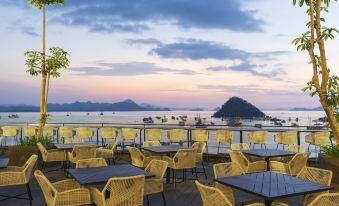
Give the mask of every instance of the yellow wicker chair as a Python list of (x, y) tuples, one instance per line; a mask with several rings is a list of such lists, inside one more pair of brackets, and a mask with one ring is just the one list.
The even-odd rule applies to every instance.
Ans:
[(308, 153), (298, 153), (287, 163), (285, 163), (277, 161), (270, 161), (270, 169), (271, 171), (289, 175), (295, 176), (305, 167), (306, 167), (308, 159), (310, 155), (310, 153), (306, 152)]
[(140, 175), (136, 176), (119, 178), (113, 178), (109, 179), (106, 185), (101, 192), (98, 188), (91, 188), (91, 195), (93, 203), (99, 206), (142, 206), (143, 202), (144, 189), (145, 181), (145, 175)]
[(125, 143), (131, 141), (133, 146), (136, 146), (135, 140), (138, 134), (138, 129), (132, 128), (121, 128), (122, 145), (122, 147), (123, 151), (125, 147)]
[(115, 165), (115, 154), (117, 146), (117, 141), (112, 141), (114, 142), (109, 142), (109, 144), (105, 147), (101, 147), (96, 149), (96, 157), (104, 158), (107, 159), (109, 164), (111, 164), (110, 160), (112, 159), (112, 160)]
[(311, 202), (308, 206), (338, 206), (339, 198), (339, 193), (326, 193), (319, 195), (316, 199)]
[(231, 150), (236, 150), (234, 151), (239, 150), (237, 151), (242, 150), (249, 150), (250, 148), (248, 144), (246, 143), (233, 143), (235, 144), (231, 144)]
[(93, 129), (89, 127), (80, 127), (78, 128), (77, 129), (77, 138), (78, 143), (83, 143), (87, 138), (90, 141), (92, 141), (92, 139), (94, 132), (93, 134)]
[(146, 129), (146, 141), (157, 141), (161, 142), (162, 138), (162, 133), (163, 133), (162, 129), (153, 128), (151, 129)]
[(173, 158), (166, 156), (163, 157), (163, 160), (168, 162), (169, 163), (168, 167), (172, 169), (173, 175), (174, 188), (176, 188), (176, 170), (183, 170), (184, 172), (183, 182), (185, 179), (185, 174), (187, 169), (192, 169), (192, 171), (194, 170), (197, 179), (198, 179), (197, 175), (196, 166), (196, 149), (179, 149)]
[(18, 141), (18, 131), (19, 131), (18, 127), (14, 126), (3, 126), (2, 129), (2, 135), (3, 139), (1, 143), (2, 144), (6, 145), (7, 143), (7, 138), (12, 137), (14, 138), (14, 141), (17, 145)]
[(64, 206), (87, 205), (91, 204), (89, 189), (81, 187), (81, 185), (72, 179), (63, 180), (58, 182), (52, 183), (47, 179), (41, 171), (37, 170), (34, 174), (41, 188), (44, 195), (45, 201), (47, 206)]
[(305, 136), (305, 142), (309, 144), (308, 147), (308, 151), (310, 151), (310, 146), (313, 145), (314, 145), (316, 149), (317, 145), (320, 149), (321, 151), (321, 146), (324, 146), (330, 144), (330, 132), (326, 131), (321, 131), (323, 132), (317, 132), (309, 134)]
[(192, 146), (191, 148), (196, 150), (196, 162), (197, 164), (201, 164), (202, 165), (204, 176), (205, 174), (205, 179), (207, 179), (207, 176), (204, 164), (203, 162), (204, 162), (203, 158), (203, 154), (206, 148), (206, 143), (204, 142), (195, 142)]
[(168, 162), (160, 160), (152, 160), (147, 166), (144, 170), (156, 176), (146, 179), (145, 182), (144, 195), (146, 195), (147, 201), (148, 203), (148, 196), (154, 194), (161, 193), (163, 200), (165, 206), (166, 204), (166, 202), (163, 191), (163, 179), (166, 172), (168, 166)]
[(267, 165), (266, 161), (259, 160), (259, 161), (250, 162), (247, 158), (242, 152), (238, 151), (236, 151), (228, 150), (231, 160), (231, 161), (239, 164), (245, 173), (263, 172), (267, 170)]
[(22, 136), (28, 138), (35, 136), (36, 136), (37, 128), (33, 126), (25, 126), (27, 127), (23, 127), (22, 130)]
[[(32, 204), (32, 196), (29, 184), (29, 182), (36, 164), (38, 157), (37, 155), (32, 155), (26, 162), (23, 167), (10, 166), (4, 169), (0, 169), (0, 188), (2, 187), (18, 185), (26, 185), (27, 192), (28, 196), (28, 199), (23, 198), (19, 198), (22, 199), (29, 200), (31, 206)], [(8, 196), (2, 195), (0, 196), (5, 197), (8, 199), (13, 198), (17, 198), (17, 196)]]
[(265, 147), (265, 149), (268, 142), (268, 132), (266, 131), (252, 131), (254, 132), (249, 132), (248, 135), (248, 140), (250, 143), (250, 147), (251, 147), (253, 143), (253, 147), (254, 149), (256, 144), (260, 144), (262, 149), (263, 144)]
[(274, 139), (274, 140), (277, 144), (277, 150), (280, 144), (284, 145), (283, 146), (283, 150), (285, 147), (285, 145), (295, 145), (297, 141), (297, 137), (298, 135), (297, 131), (285, 131), (287, 132), (282, 132), (275, 134)]
[(208, 145), (207, 143), (209, 139), (209, 131), (207, 130), (197, 129), (193, 129), (195, 130), (191, 130), (191, 135), (193, 143), (194, 142), (205, 142), (206, 144), (206, 152), (208, 156)]
[(101, 134), (102, 140), (105, 144), (106, 140), (109, 140), (111, 142), (115, 142), (117, 138), (118, 134), (118, 130), (115, 128), (108, 127), (104, 127), (99, 130), (101, 130)]
[(55, 131), (53, 127), (44, 127), (43, 134), (44, 137), (54, 137)]
[(77, 164), (75, 163), (79, 160), (91, 158), (95, 158), (96, 156), (96, 145), (75, 145), (72, 151), (67, 153), (68, 159), (70, 163)]
[(107, 163), (105, 159), (103, 158), (88, 158), (90, 159), (86, 159), (78, 160), (76, 163), (76, 168), (85, 168), (102, 167), (107, 167)]
[[(220, 178), (232, 176), (238, 176), (244, 174), (244, 172), (239, 164), (234, 162), (229, 162), (231, 163), (224, 163), (214, 164), (213, 167), (214, 174), (214, 178)], [(228, 187), (224, 185), (217, 182), (216, 181), (215, 186), (216, 188), (220, 189), (223, 193), (233, 205), (235, 205), (234, 190), (230, 187)]]
[(130, 154), (131, 162), (131, 164), (137, 167), (141, 167), (143, 168), (147, 166), (150, 162), (150, 161), (154, 159), (159, 159), (160, 161), (161, 157), (159, 156), (150, 156), (146, 157), (138, 148), (134, 147), (129, 147), (127, 148)]
[[(195, 181), (195, 183), (200, 193), (203, 205), (204, 206), (235, 206), (235, 205), (220, 189), (213, 187), (207, 186), (202, 184), (197, 181)], [(273, 202), (272, 206), (288, 206), (288, 205), (283, 203)], [(253, 204), (249, 204), (245, 206), (265, 206), (264, 204), (260, 203), (255, 203)]]
[(232, 143), (234, 139), (234, 131), (228, 130), (217, 130), (216, 133), (216, 139), (218, 143), (217, 153), (219, 154), (220, 146), (221, 145), (224, 143), (227, 143), (232, 144)]
[(143, 142), (143, 147), (148, 147), (157, 146), (161, 146), (161, 142), (159, 141), (150, 141), (148, 140)]
[(287, 151), (299, 153), (303, 153), (305, 152), (305, 148), (304, 146), (296, 145), (288, 145)]
[[(304, 167), (299, 173), (297, 176), (299, 178), (310, 181), (315, 182), (321, 184), (330, 186), (333, 174), (333, 172), (329, 170), (327, 170), (311, 167)], [(306, 195), (304, 199), (304, 206), (310, 205), (310, 203), (320, 195), (324, 193), (328, 193), (328, 191), (326, 192), (318, 193), (314, 193)]]
[(172, 129), (167, 131), (167, 136), (169, 143), (177, 143), (184, 142), (185, 132), (185, 130), (183, 129)]
[(37, 146), (42, 156), (43, 163), (42, 168), (43, 171), (44, 169), (46, 164), (50, 162), (61, 162), (64, 164), (65, 161), (67, 160), (65, 151), (61, 150), (54, 149), (52, 150), (48, 150), (39, 142), (38, 141)]
[(75, 132), (72, 127), (59, 127), (59, 137), (63, 139), (63, 143), (75, 143), (74, 136), (75, 136)]

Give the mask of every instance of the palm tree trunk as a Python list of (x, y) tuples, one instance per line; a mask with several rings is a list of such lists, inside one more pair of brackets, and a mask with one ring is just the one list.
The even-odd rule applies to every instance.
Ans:
[(43, 129), (45, 125), (46, 121), (46, 75), (47, 77), (46, 70), (46, 25), (46, 9), (44, 5), (43, 7), (43, 26), (42, 45), (42, 59), (43, 57), (42, 66), (42, 81), (40, 99), (40, 124), (38, 132), (38, 137), (42, 137), (43, 133)]

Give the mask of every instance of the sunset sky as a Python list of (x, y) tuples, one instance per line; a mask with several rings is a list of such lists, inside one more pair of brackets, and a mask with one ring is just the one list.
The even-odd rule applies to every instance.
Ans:
[[(304, 9), (292, 6), (292, 0), (65, 0), (65, 5), (49, 7), (47, 11), (47, 47), (59, 46), (70, 53), (71, 67), (63, 72), (60, 78), (52, 80), (49, 101), (55, 103), (65, 103), (77, 101), (114, 102), (130, 98), (139, 103), (149, 103), (171, 107), (214, 108), (221, 105), (231, 96), (239, 96), (264, 109), (300, 107), (315, 107), (319, 105), (317, 98), (312, 98), (301, 92), (301, 88), (311, 79), (311, 68), (308, 64), (309, 59), (306, 53), (297, 52), (291, 41), (305, 30), (307, 19)], [(26, 0), (0, 0), (0, 55), (0, 104), (39, 104), (39, 96), (40, 78), (31, 77), (26, 71), (24, 52), (28, 50), (41, 50), (41, 32), (42, 12), (34, 7), (29, 7)], [(327, 43), (329, 64), (332, 72), (338, 75), (339, 38)], [(339, 28), (339, 2), (332, 2), (330, 12), (326, 17), (328, 26)]]

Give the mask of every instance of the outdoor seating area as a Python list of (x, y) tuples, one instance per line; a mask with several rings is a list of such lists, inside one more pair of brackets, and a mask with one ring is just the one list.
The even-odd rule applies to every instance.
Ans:
[[(267, 205), (281, 206), (296, 205), (321, 205), (318, 201), (325, 202), (328, 206), (336, 205), (339, 197), (335, 191), (339, 191), (339, 185), (332, 184), (333, 171), (319, 168), (318, 164), (314, 164), (310, 159), (311, 152), (296, 143), (300, 142), (297, 131), (279, 132), (274, 133), (273, 139), (277, 146), (269, 148), (265, 146), (269, 140), (269, 131), (254, 131), (248, 132), (248, 143), (243, 142), (239, 143), (234, 135), (237, 131), (228, 130), (194, 129), (189, 130), (185, 129), (147, 128), (142, 131), (138, 128), (115, 128), (105, 127), (96, 129), (92, 127), (62, 127), (53, 129), (50, 138), (54, 140), (53, 146), (46, 146), (41, 143), (37, 143), (38, 154), (31, 156), (23, 166), (12, 167), (8, 165), (10, 157), (4, 153), (0, 163), (0, 196), (5, 199), (0, 200), (14, 205), (25, 204), (26, 199), (30, 205), (84, 205), (88, 204), (107, 205), (184, 205), (187, 193), (194, 205), (248, 205), (252, 206)], [(28, 127), (18, 128), (11, 126), (14, 140), (23, 138), (29, 139), (24, 131)], [(211, 133), (215, 133), (217, 153), (212, 155), (208, 154), (207, 142), (211, 140)], [(15, 186), (26, 185), (26, 191), (21, 194), (17, 194), (16, 190), (10, 187)], [(227, 144), (225, 153), (221, 149), (221, 143)], [(321, 134), (311, 132), (307, 137)], [(166, 143), (167, 133), (171, 136)], [(8, 131), (7, 126), (2, 131)], [(33, 194), (31, 188), (31, 184), (34, 188)], [(36, 132), (36, 128), (29, 130)], [(327, 137), (327, 133), (321, 132)], [(279, 147), (280, 143), (285, 146)]]

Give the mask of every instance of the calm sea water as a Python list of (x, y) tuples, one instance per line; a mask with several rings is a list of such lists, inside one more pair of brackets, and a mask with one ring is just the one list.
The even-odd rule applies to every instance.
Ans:
[[(220, 119), (211, 117), (214, 112), (212, 111), (158, 111), (154, 112), (103, 112), (103, 115), (100, 115), (100, 112), (73, 112), (69, 113), (65, 112), (52, 112), (48, 120), (49, 123), (99, 123), (136, 124), (143, 123), (143, 117), (152, 117), (155, 124), (161, 124), (161, 118), (166, 117), (169, 121), (163, 124), (178, 124), (177, 117), (185, 115), (187, 118), (186, 124), (195, 124), (195, 118), (199, 116), (207, 124), (212, 122), (219, 125), (224, 125), (227, 123)], [(301, 126), (309, 126), (315, 124), (314, 120), (325, 116), (324, 112), (316, 111), (264, 111), (266, 115), (287, 121), (282, 125), (289, 126), (294, 123), (295, 123)], [(9, 124), (15, 124), (19, 123), (26, 124), (37, 124), (39, 117), (39, 113), (31, 113), (15, 113), (19, 115), (19, 118), (9, 118), (8, 115), (15, 114), (13, 113), (0, 113), (1, 118), (0, 121), (0, 125)], [(216, 153), (217, 142), (215, 140), (215, 132), (211, 131), (210, 134), (210, 139), (208, 143), (209, 151), (211, 153)], [(260, 121), (256, 120), (248, 121), (243, 120), (243, 126), (252, 126), (255, 124), (260, 124), (268, 126), (273, 126), (275, 122), (269, 121)], [(275, 148), (276, 144), (274, 141), (274, 133), (270, 133), (268, 147), (271, 148)], [(239, 132), (235, 132), (235, 138), (234, 142), (239, 142), (240, 134)], [(302, 145), (307, 146), (303, 139), (307, 133), (301, 133), (301, 141)], [(247, 141), (247, 135), (244, 131), (244, 141)], [(163, 141), (166, 141), (166, 132), (164, 132)], [(297, 117), (299, 121), (295, 121)], [(226, 151), (225, 147), (222, 151)], [(138, 143), (139, 138), (137, 138)], [(172, 118), (173, 115), (174, 121)]]

